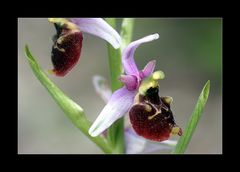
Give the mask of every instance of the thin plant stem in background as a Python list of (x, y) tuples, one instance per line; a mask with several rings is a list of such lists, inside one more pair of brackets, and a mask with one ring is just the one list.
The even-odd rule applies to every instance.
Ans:
[[(124, 48), (131, 42), (134, 23), (134, 19), (127, 18), (123, 20), (121, 29), (121, 33), (122, 43), (121, 49), (115, 50), (108, 42), (108, 56), (110, 68), (111, 84), (111, 88), (113, 92), (122, 87), (122, 83), (119, 80), (119, 76), (123, 73), (123, 69), (121, 59), (121, 53)], [(114, 153), (124, 153), (125, 149), (124, 144), (124, 120), (125, 119), (121, 118), (115, 122), (108, 130), (108, 137), (109, 141), (112, 145), (114, 148)], [(114, 28), (116, 28), (116, 19), (112, 18), (106, 18), (106, 21)]]

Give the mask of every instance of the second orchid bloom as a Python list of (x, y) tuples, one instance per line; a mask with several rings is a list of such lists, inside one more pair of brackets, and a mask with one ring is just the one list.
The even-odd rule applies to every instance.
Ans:
[(57, 18), (49, 18), (49, 22), (53, 23), (56, 29), (57, 33), (53, 38), (54, 44), (52, 48), (52, 61), (54, 68), (52, 71), (56, 76), (65, 76), (77, 63), (80, 57), (81, 53), (82, 46), (83, 36), (82, 32), (88, 33), (99, 37), (107, 41), (116, 49), (120, 47), (121, 42), (121, 38), (119, 34), (107, 23), (103, 19), (99, 18), (75, 18), (71, 19)]
[(94, 137), (99, 135), (114, 123), (118, 119), (122, 117), (127, 113), (129, 113), (131, 123), (133, 128), (137, 134), (147, 139), (157, 141), (161, 141), (168, 140), (170, 136), (178, 134), (180, 137), (182, 134), (182, 130), (176, 124), (174, 120), (172, 112), (170, 106), (172, 101), (172, 97), (159, 97), (159, 86), (158, 81), (164, 78), (164, 73), (161, 71), (152, 72), (154, 71), (156, 60), (151, 61), (147, 64), (143, 70), (138, 69), (134, 59), (134, 54), (137, 47), (143, 43), (149, 42), (155, 40), (159, 38), (159, 34), (153, 34), (138, 40), (131, 43), (123, 50), (122, 55), (122, 62), (124, 69), (126, 75), (122, 75), (119, 79), (124, 85), (123, 87), (115, 91), (112, 95), (106, 106), (103, 109), (89, 130), (89, 134)]

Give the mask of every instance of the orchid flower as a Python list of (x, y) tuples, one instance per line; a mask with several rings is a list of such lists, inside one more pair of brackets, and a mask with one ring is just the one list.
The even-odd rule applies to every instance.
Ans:
[(172, 101), (172, 97), (159, 97), (158, 93), (159, 91), (159, 87), (158, 80), (163, 79), (165, 74), (161, 71), (152, 72), (154, 71), (156, 61), (154, 60), (150, 61), (144, 68), (143, 70), (139, 70), (134, 60), (134, 54), (137, 47), (144, 43), (149, 42), (155, 40), (159, 38), (159, 34), (153, 34), (138, 40), (131, 43), (123, 50), (122, 55), (122, 62), (126, 75), (119, 76), (120, 81), (124, 83), (124, 86), (113, 93), (108, 102), (92, 125), (89, 130), (89, 134), (93, 137), (97, 136), (109, 127), (118, 119), (128, 112), (130, 117), (130, 121), (136, 133), (144, 138), (156, 141), (162, 141), (167, 140), (170, 136), (175, 134), (182, 135), (182, 130), (175, 123), (172, 112), (170, 108), (170, 105)]
[[(124, 131), (125, 139), (125, 150), (126, 154), (132, 154), (147, 153), (151, 153), (163, 150), (172, 149), (177, 143), (177, 141), (173, 140), (167, 140), (159, 143), (159, 142), (150, 141), (136, 134), (133, 129), (129, 126), (125, 127)], [(108, 102), (110, 98), (112, 93), (110, 88), (108, 84), (107, 85), (107, 81), (104, 77), (97, 75), (95, 75), (92, 80), (95, 90), (100, 97), (107, 103)], [(106, 129), (105, 132), (102, 133), (105, 138), (107, 134), (107, 133)]]
[(77, 63), (80, 57), (83, 37), (82, 32), (88, 33), (99, 37), (107, 41), (116, 49), (120, 48), (121, 42), (121, 38), (119, 34), (106, 22), (100, 18), (75, 18), (71, 19), (57, 18), (49, 18), (49, 22), (53, 23), (58, 33), (53, 37), (54, 44), (52, 48), (52, 54), (51, 56), (54, 69), (50, 71), (57, 76), (65, 76)]

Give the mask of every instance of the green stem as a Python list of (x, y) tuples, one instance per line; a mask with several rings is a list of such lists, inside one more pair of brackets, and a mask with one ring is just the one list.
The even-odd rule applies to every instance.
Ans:
[[(134, 23), (134, 19), (123, 19), (123, 21), (121, 31), (122, 44), (120, 49), (115, 50), (109, 43), (108, 46), (109, 64), (110, 68), (111, 86), (113, 92), (123, 86), (121, 82), (120, 82), (118, 78), (123, 72), (123, 70), (121, 60), (121, 51), (130, 43), (132, 36), (132, 32)], [(124, 153), (125, 149), (124, 144), (125, 146), (124, 137), (124, 118), (121, 118), (115, 122), (108, 130), (108, 139), (111, 144), (113, 147), (113, 153)], [(107, 18), (106, 20), (112, 27), (116, 29), (116, 19), (112, 18)]]
[(122, 24), (121, 33), (122, 43), (121, 47), (121, 51), (131, 42), (132, 38), (133, 29), (134, 25), (134, 19), (132, 18), (124, 18)]
[(90, 129), (91, 124), (87, 119), (83, 110), (80, 106), (63, 93), (48, 77), (43, 71), (41, 67), (40, 67), (35, 59), (32, 55), (27, 46), (25, 48), (25, 53), (28, 61), (35, 75), (41, 83), (47, 90), (55, 101), (61, 108), (66, 115), (72, 122), (75, 126), (81, 130), (87, 137), (95, 143), (106, 153), (111, 153), (112, 149), (107, 140), (101, 136), (95, 137), (91, 137), (88, 133), (89, 127)]
[[(108, 53), (110, 69), (111, 84), (111, 88), (113, 92), (118, 89), (122, 87), (122, 83), (118, 80), (119, 77), (123, 71), (121, 63), (121, 54), (120, 49), (114, 49), (108, 42)], [(121, 118), (115, 122), (108, 130), (108, 139), (111, 144), (113, 147), (113, 153), (124, 153), (125, 148), (124, 147), (124, 120), (125, 119)], [(112, 18), (109, 18), (105, 20), (114, 28), (116, 28), (116, 20)]]

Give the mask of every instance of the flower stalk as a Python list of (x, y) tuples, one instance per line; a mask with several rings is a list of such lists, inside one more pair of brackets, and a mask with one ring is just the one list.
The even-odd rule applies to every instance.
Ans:
[[(110, 83), (112, 91), (114, 91), (122, 87), (122, 83), (118, 80), (118, 78), (121, 74), (123, 71), (123, 70), (121, 62), (121, 53), (120, 49), (115, 50), (108, 42), (107, 48), (108, 46), (108, 53), (110, 72)], [(114, 148), (113, 153), (124, 153), (124, 136), (123, 132), (124, 128), (124, 121), (122, 117), (121, 119), (117, 120), (108, 130), (108, 140), (113, 147)], [(108, 24), (109, 24), (114, 28), (116, 28), (116, 19), (112, 18), (107, 18), (106, 20)]]
[[(123, 73), (123, 69), (121, 59), (121, 53), (124, 48), (131, 42), (134, 23), (134, 19), (126, 18), (124, 18), (122, 23), (121, 32), (122, 43), (121, 48), (116, 50), (108, 43), (108, 55), (109, 59), (110, 75), (111, 79), (110, 80), (111, 88), (113, 92), (122, 87), (123, 86), (121, 82), (119, 80), (120, 75)], [(125, 119), (121, 118), (115, 122), (108, 130), (108, 139), (114, 148), (113, 153), (124, 153), (125, 151), (124, 142), (125, 144), (124, 137), (124, 120)], [(116, 28), (116, 19), (114, 18), (106, 18), (107, 23), (111, 25), (115, 30)]]

